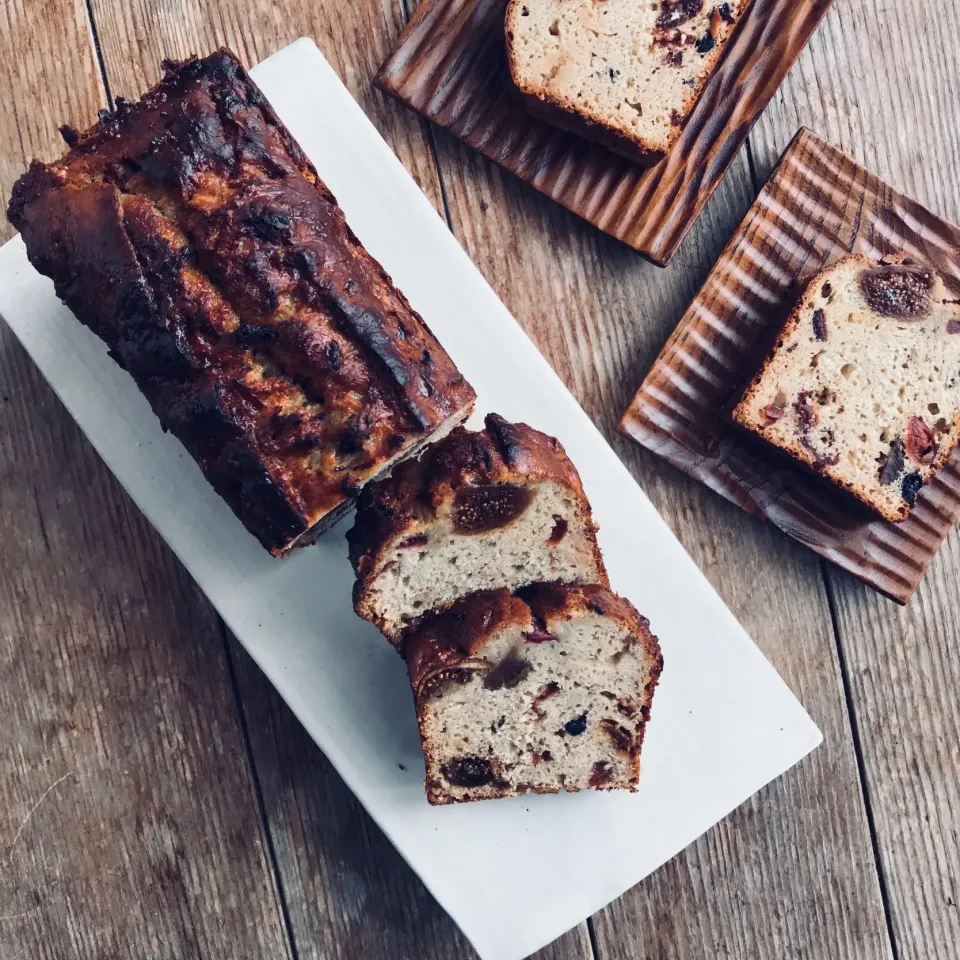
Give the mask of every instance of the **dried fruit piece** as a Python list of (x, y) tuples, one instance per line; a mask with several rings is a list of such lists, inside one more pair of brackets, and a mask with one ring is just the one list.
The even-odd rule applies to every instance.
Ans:
[(734, 17), (729, 3), (726, 2), (721, 4), (717, 9), (724, 22), (731, 24), (734, 22)]
[(902, 497), (911, 507), (915, 504), (917, 497), (924, 484), (923, 478), (917, 472), (904, 477), (901, 487)]
[(912, 416), (909, 421), (906, 442), (906, 455), (912, 461), (921, 465), (929, 465), (933, 463), (938, 453), (938, 444), (933, 430), (920, 417)]
[(818, 309), (813, 313), (812, 323), (814, 334), (817, 340), (823, 342), (827, 340), (827, 335), (826, 317), (822, 309)]
[(632, 753), (634, 749), (635, 743), (634, 735), (627, 729), (611, 719), (604, 719), (601, 723), (601, 727), (609, 736), (618, 750), (625, 753)]
[(397, 544), (397, 549), (409, 549), (415, 547), (426, 545), (429, 541), (429, 536), (425, 533), (421, 533), (409, 537)]
[(559, 515), (553, 515), (554, 522), (554, 526), (548, 541), (549, 544), (554, 545), (560, 543), (564, 538), (568, 531), (568, 521)]
[(765, 419), (768, 425), (772, 425), (782, 419), (786, 412), (783, 406), (773, 403), (771, 403), (762, 408), (760, 412)]
[(703, 0), (665, 0), (656, 24), (657, 28), (661, 30), (670, 30), (688, 21), (700, 13), (703, 8)]
[(889, 265), (862, 271), (859, 277), (861, 291), (869, 306), (878, 313), (886, 316), (902, 318), (916, 318), (926, 313), (931, 305), (931, 292), (936, 278), (930, 269), (896, 265)]
[(452, 785), (469, 788), (481, 787), (490, 784), (494, 779), (494, 773), (490, 761), (474, 756), (467, 756), (450, 761), (442, 766), (441, 771), (446, 780)]
[(542, 688), (533, 702), (532, 708), (541, 720), (545, 716), (545, 712), (541, 709), (543, 704), (546, 700), (560, 692), (561, 688), (558, 683), (551, 681)]
[(565, 724), (563, 730), (571, 736), (579, 736), (585, 732), (587, 725), (587, 713), (585, 712), (579, 716), (572, 719)]
[(960, 320), (950, 320), (947, 325), (947, 333), (953, 335), (960, 334)]
[(599, 787), (613, 780), (614, 772), (612, 765), (607, 761), (597, 761), (592, 768), (589, 780), (589, 786), (595, 788)]
[(794, 404), (794, 408), (799, 420), (800, 429), (805, 432), (808, 431), (819, 423), (819, 410), (816, 404), (813, 400), (809, 391), (803, 391), (798, 396)]
[(709, 26), (709, 32), (712, 38), (715, 40), (719, 37), (722, 21), (719, 9), (716, 8), (712, 11)]
[(533, 616), (533, 629), (522, 634), (526, 643), (541, 643), (555, 641), (557, 638), (547, 630), (545, 622), (538, 617)]
[(532, 492), (524, 487), (512, 484), (492, 484), (479, 486), (467, 486), (457, 490), (453, 510), (454, 528), (461, 534), (480, 534), (505, 527), (520, 516), (528, 507), (532, 499)]
[(889, 485), (895, 482), (903, 472), (905, 461), (905, 455), (904, 444), (902, 438), (896, 438), (890, 445), (890, 451), (886, 454), (882, 454), (879, 460), (881, 467), (879, 474), (879, 479), (882, 485)]
[(716, 41), (709, 31), (700, 38), (696, 45), (696, 48), (699, 53), (704, 54), (708, 53), (713, 50), (716, 45)]
[(466, 685), (474, 676), (473, 671), (462, 668), (453, 668), (438, 673), (426, 682), (421, 689), (420, 696), (424, 699), (430, 699), (442, 696), (453, 687)]

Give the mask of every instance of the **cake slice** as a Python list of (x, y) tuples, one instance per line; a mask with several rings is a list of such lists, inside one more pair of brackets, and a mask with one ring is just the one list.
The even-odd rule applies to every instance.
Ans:
[(553, 581), (607, 584), (607, 576), (596, 540), (596, 530), (578, 473), (558, 441), (522, 424), (512, 424), (492, 413), (485, 419), (486, 430), (474, 433), (461, 428), (428, 449), (418, 461), (407, 461), (394, 469), (392, 476), (368, 486), (359, 500), (355, 525), (348, 534), (350, 558), (357, 575), (353, 597), (358, 615), (374, 623), (395, 644), (407, 624), (472, 592), (503, 587), (513, 589), (532, 582)]
[(942, 280), (932, 267), (903, 256), (875, 261), (853, 255), (816, 276), (782, 329), (774, 348), (733, 411), (733, 420), (846, 490), (890, 522), (906, 520), (922, 488), (944, 466), (960, 439), (960, 301), (951, 298)]
[(426, 762), (426, 789), (429, 802), (436, 805), (537, 793), (576, 792), (583, 789), (634, 789), (638, 781), (640, 751), (662, 662), (658, 642), (632, 605), (601, 586), (534, 585), (514, 597), (505, 589), (471, 595), (436, 617), (429, 618), (407, 636), (406, 654)]
[(507, 7), (505, 25), (508, 63), (512, 82), (532, 112), (557, 125), (594, 140), (646, 166), (660, 161), (678, 138), (737, 23), (751, 0), (652, 0), (603, 0), (511, 0)]

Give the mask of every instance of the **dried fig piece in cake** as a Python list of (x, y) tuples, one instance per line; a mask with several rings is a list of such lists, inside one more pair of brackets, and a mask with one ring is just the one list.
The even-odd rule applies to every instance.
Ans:
[(931, 265), (906, 257), (891, 257), (879, 262), (853, 255), (814, 277), (780, 334), (774, 348), (736, 406), (732, 419), (851, 493), (883, 517), (895, 523), (907, 518), (923, 487), (943, 467), (960, 438), (960, 339), (952, 331), (960, 328), (960, 306)]
[(505, 586), (512, 589), (537, 581), (607, 583), (607, 577), (596, 541), (596, 528), (576, 470), (557, 441), (523, 424), (512, 424), (493, 413), (486, 418), (486, 429), (476, 434), (461, 428), (428, 450), (419, 460), (400, 464), (391, 477), (369, 486), (360, 499), (356, 522), (348, 536), (351, 560), (358, 577), (354, 594), (356, 613), (374, 623), (395, 644), (407, 624), (472, 592)]
[[(539, 584), (512, 595), (504, 589), (469, 595), (442, 613), (426, 619), (408, 634), (406, 653), (426, 762), (426, 791), (432, 805), (540, 793), (594, 789), (634, 789), (638, 781), (640, 751), (662, 662), (659, 646), (645, 619), (626, 601), (603, 587)], [(530, 635), (549, 634), (550, 641), (531, 643)], [(457, 685), (443, 680), (457, 670)]]

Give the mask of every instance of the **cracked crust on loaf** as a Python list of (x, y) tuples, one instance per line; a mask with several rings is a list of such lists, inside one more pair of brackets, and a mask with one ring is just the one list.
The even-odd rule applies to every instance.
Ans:
[(31, 264), (53, 280), (57, 294), (84, 324), (105, 342), (112, 356), (134, 379), (163, 425), (180, 440), (249, 531), (275, 556), (306, 543), (344, 513), (363, 484), (469, 417), (476, 396), (423, 321), (350, 229), (336, 200), (232, 52), (221, 50), (205, 58), (164, 64), (165, 78), (138, 102), (122, 101), (86, 133), (62, 128), (70, 151), (53, 164), (34, 163), (13, 189), (8, 216), (23, 237)]

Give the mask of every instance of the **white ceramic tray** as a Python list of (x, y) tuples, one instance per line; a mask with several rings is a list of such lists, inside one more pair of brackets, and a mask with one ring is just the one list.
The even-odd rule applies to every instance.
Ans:
[(598, 520), (612, 584), (650, 618), (666, 659), (644, 750), (641, 788), (637, 794), (581, 794), (511, 800), (432, 809), (421, 788), (423, 765), (405, 669), (391, 648), (350, 610), (351, 577), (342, 524), (285, 562), (270, 559), (216, 496), (176, 440), (164, 434), (131, 380), (107, 358), (105, 347), (56, 300), (51, 283), (30, 268), (18, 237), (0, 249), (0, 312), (110, 468), (171, 547), (360, 800), (486, 960), (518, 960), (545, 945), (637, 883), (816, 746), (822, 736), (790, 691), (730, 614), (606, 442), (498, 299), (311, 41), (302, 39), (253, 69), (253, 76), (340, 201), (353, 228), (427, 321), (479, 394), (478, 415), (492, 409), (559, 437), (580, 471)]

